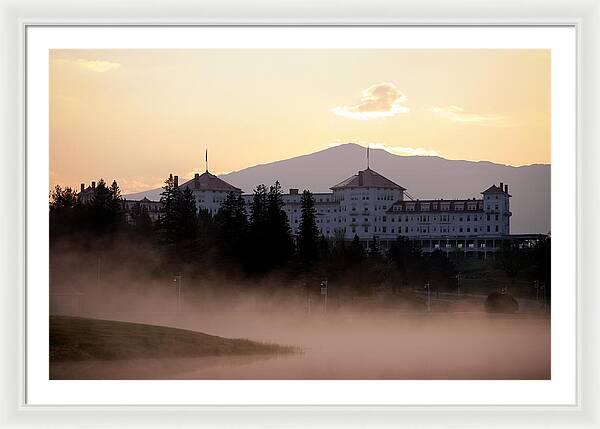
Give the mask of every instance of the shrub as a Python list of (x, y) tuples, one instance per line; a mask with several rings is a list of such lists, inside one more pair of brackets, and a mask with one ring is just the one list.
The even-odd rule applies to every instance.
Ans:
[(514, 313), (518, 311), (519, 307), (518, 303), (512, 295), (508, 294), (504, 294), (497, 292), (493, 292), (488, 295), (484, 304), (486, 312), (493, 313)]

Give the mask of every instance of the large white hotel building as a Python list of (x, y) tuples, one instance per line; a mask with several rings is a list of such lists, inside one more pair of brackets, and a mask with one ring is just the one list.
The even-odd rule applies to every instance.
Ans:
[[(313, 193), (319, 232), (326, 237), (343, 236), (347, 240), (352, 240), (356, 235), (367, 247), (375, 240), (385, 249), (400, 236), (419, 241), (426, 252), (438, 249), (446, 251), (483, 252), (496, 250), (500, 241), (510, 238), (510, 196), (507, 184), (492, 185), (483, 190), (480, 197), (456, 200), (434, 199), (412, 199), (404, 188), (368, 167), (331, 187), (331, 193)], [(216, 214), (229, 192), (243, 194), (240, 190), (207, 171), (202, 174), (197, 174), (189, 181), (179, 184), (177, 175), (174, 179), (179, 188), (190, 188), (194, 195), (198, 209), (206, 209), (212, 214)], [(283, 194), (284, 208), (293, 235), (298, 233), (301, 220), (301, 192), (297, 189), (290, 189), (288, 194)], [(147, 206), (152, 217), (156, 218), (160, 212), (160, 203), (146, 199), (139, 201), (124, 200), (126, 209), (137, 203)], [(242, 195), (250, 211), (251, 195)]]

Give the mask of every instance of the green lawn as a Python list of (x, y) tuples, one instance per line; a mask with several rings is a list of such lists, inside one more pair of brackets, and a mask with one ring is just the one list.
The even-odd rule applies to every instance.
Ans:
[(64, 316), (50, 316), (50, 362), (155, 358), (171, 358), (236, 355), (280, 354), (296, 352), (295, 348), (251, 341), (243, 339), (231, 339), (185, 330), (152, 325)]

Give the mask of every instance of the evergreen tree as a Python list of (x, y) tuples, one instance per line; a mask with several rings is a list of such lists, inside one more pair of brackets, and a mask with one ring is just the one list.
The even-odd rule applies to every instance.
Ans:
[(178, 187), (175, 191), (175, 234), (177, 239), (184, 240), (191, 240), (196, 237), (197, 219), (197, 213), (195, 200), (191, 188), (187, 187), (182, 191)]
[(298, 240), (298, 253), (301, 261), (305, 264), (311, 264), (317, 259), (318, 253), (318, 229), (316, 225), (316, 217), (315, 202), (313, 196), (310, 191), (304, 190), (301, 199), (301, 216)]
[(137, 201), (131, 208), (129, 213), (134, 226), (134, 230), (142, 236), (147, 237), (153, 230), (154, 225), (149, 215), (148, 208), (142, 205)]
[(92, 228), (98, 233), (102, 233), (115, 230), (121, 220), (122, 210), (122, 201), (117, 183), (114, 180), (111, 187), (107, 187), (105, 181), (101, 178), (94, 190), (94, 194), (87, 208), (89, 210)]
[(254, 234), (262, 235), (265, 231), (267, 220), (268, 194), (265, 184), (261, 184), (255, 188), (251, 207), (250, 223)]
[(262, 273), (266, 272), (269, 266), (268, 255), (268, 245), (267, 241), (268, 231), (268, 218), (267, 214), (268, 202), (268, 193), (265, 185), (261, 184), (255, 188), (251, 206), (249, 240), (249, 247), (245, 265), (247, 270), (252, 273)]
[(51, 194), (50, 209), (52, 211), (57, 211), (73, 209), (77, 205), (78, 199), (77, 193), (70, 187), (66, 187), (63, 189), (57, 184)]
[(286, 214), (283, 209), (284, 205), (280, 183), (277, 180), (274, 185), (270, 187), (267, 197), (266, 222), (268, 226), (268, 230), (265, 237), (267, 241), (267, 253), (269, 265), (279, 266), (286, 262), (293, 253), (293, 243), (291, 237), (291, 232)]
[(245, 203), (242, 196), (233, 192), (229, 192), (217, 215), (217, 220), (219, 240), (219, 245), (223, 257), (230, 261), (234, 261), (238, 263), (242, 262), (246, 249), (246, 244), (248, 229), (248, 223)]
[(51, 237), (57, 237), (72, 231), (74, 227), (79, 224), (78, 219), (79, 209), (77, 193), (72, 188), (68, 187), (62, 188), (58, 185), (56, 185), (50, 196), (49, 213), (49, 219), (50, 233)]
[(392, 243), (387, 255), (389, 260), (394, 264), (400, 272), (401, 282), (406, 285), (410, 280), (417, 281), (421, 281), (420, 274), (423, 268), (422, 259), (422, 250), (417, 242), (410, 240), (405, 237), (399, 236), (396, 241)]
[(510, 278), (511, 282), (511, 286), (514, 286), (516, 278), (521, 271), (527, 264), (527, 254), (519, 247), (518, 243), (510, 241), (503, 241), (499, 257), (499, 266)]
[(178, 190), (175, 186), (173, 177), (171, 174), (168, 179), (165, 180), (163, 190), (160, 197), (161, 207), (159, 222), (160, 227), (164, 234), (164, 238), (168, 241), (174, 240), (176, 234), (177, 222), (177, 216), (176, 212), (177, 208), (177, 196)]
[(355, 266), (359, 264), (363, 261), (365, 254), (364, 250), (360, 242), (359, 238), (357, 234), (355, 234), (351, 243), (348, 249), (348, 261), (351, 266)]

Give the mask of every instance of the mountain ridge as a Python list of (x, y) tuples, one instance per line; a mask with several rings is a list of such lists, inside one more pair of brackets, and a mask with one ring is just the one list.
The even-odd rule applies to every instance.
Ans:
[[(534, 164), (523, 166), (512, 166), (485, 161), (451, 160), (436, 156), (408, 156), (396, 155), (379, 148), (370, 150), (370, 168), (404, 187), (414, 198), (431, 199), (480, 198), (480, 193), (491, 185), (502, 182), (509, 185), (509, 193), (514, 196), (511, 200), (511, 233), (546, 233), (550, 231), (550, 176), (551, 166), (547, 164)], [(308, 189), (312, 192), (331, 192), (330, 187), (366, 168), (366, 149), (360, 145), (349, 143), (323, 149), (319, 151), (269, 163), (259, 164), (218, 176), (249, 194), (259, 184), (271, 185), (278, 180), (285, 191), (289, 188)], [(160, 197), (161, 188), (129, 194), (125, 198), (136, 199), (146, 197), (156, 200)]]

